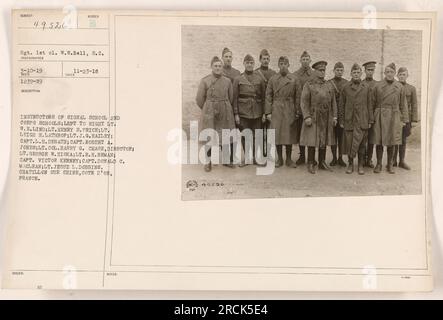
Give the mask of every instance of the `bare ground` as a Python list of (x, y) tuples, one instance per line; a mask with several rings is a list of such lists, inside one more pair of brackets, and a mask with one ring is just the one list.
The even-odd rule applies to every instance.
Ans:
[[(365, 168), (365, 175), (358, 175), (356, 171), (352, 174), (345, 174), (346, 168), (337, 166), (333, 168), (334, 172), (318, 171), (315, 175), (308, 173), (306, 165), (302, 165), (294, 169), (286, 167), (276, 168), (272, 175), (262, 176), (256, 175), (256, 166), (250, 165), (242, 168), (238, 167), (233, 169), (218, 165), (213, 166), (212, 171), (208, 173), (203, 170), (203, 165), (182, 165), (182, 200), (244, 199), (251, 198), (307, 197), (356, 196), (391, 195), (408, 195), (421, 193), (421, 179), (420, 148), (408, 146), (406, 160), (413, 170), (409, 171), (396, 167), (396, 174), (390, 174), (385, 170), (386, 158), (386, 150), (384, 154), (383, 172), (379, 174), (373, 173), (373, 169)], [(327, 163), (332, 159), (328, 148)], [(293, 152), (294, 161), (299, 155)], [(343, 159), (347, 162), (347, 156)]]

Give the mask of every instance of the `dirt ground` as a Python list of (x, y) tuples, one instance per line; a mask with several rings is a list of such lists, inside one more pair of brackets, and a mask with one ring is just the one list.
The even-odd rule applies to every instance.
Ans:
[[(272, 175), (262, 176), (256, 175), (256, 166), (251, 165), (244, 167), (228, 168), (221, 165), (215, 165), (210, 173), (206, 173), (201, 165), (182, 165), (182, 200), (242, 199), (253, 198), (307, 197), (395, 195), (421, 194), (421, 179), (420, 148), (408, 145), (406, 160), (413, 170), (409, 171), (396, 167), (396, 174), (389, 174), (386, 170), (386, 150), (384, 154), (382, 173), (378, 174), (373, 173), (373, 169), (365, 168), (365, 175), (358, 175), (356, 171), (352, 174), (345, 174), (346, 168), (337, 166), (332, 168), (335, 172), (319, 171), (314, 175), (307, 172), (307, 165), (302, 165), (295, 168), (284, 167), (276, 168)], [(331, 159), (331, 154), (328, 147), (327, 158), (327, 164)], [(298, 157), (298, 148), (296, 148), (297, 154), (291, 155), (295, 161)]]

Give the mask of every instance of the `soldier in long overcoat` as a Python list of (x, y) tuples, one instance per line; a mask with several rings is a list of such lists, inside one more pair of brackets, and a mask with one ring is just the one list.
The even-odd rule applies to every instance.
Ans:
[(327, 61), (320, 61), (313, 64), (313, 68), (316, 70), (317, 76), (315, 79), (308, 80), (303, 87), (301, 99), (301, 108), (304, 121), (301, 131), (300, 144), (308, 147), (308, 171), (311, 173), (316, 173), (316, 169), (314, 164), (315, 158), (315, 149), (318, 148), (318, 167), (319, 169), (332, 171), (325, 161), (326, 153), (326, 147), (335, 144), (335, 135), (334, 128), (337, 124), (337, 107), (334, 88), (324, 79)]
[[(407, 138), (411, 133), (412, 126), (419, 121), (418, 117), (417, 98), (416, 88), (412, 85), (406, 82), (408, 75), (408, 71), (406, 67), (402, 67), (398, 69), (397, 77), (400, 83), (404, 86), (405, 92), (408, 108), (408, 113), (409, 117), (407, 122), (402, 131), (402, 142), (399, 146), (395, 146), (394, 152), (394, 156), (393, 167), (397, 166), (406, 170), (410, 170), (410, 166), (405, 162), (406, 148)], [(399, 162), (397, 164), (397, 157), (399, 158)]]
[[(362, 80), (362, 82), (368, 85), (370, 85), (369, 86), (371, 90), (378, 81), (375, 80), (373, 76), (374, 76), (375, 71), (376, 67), (376, 61), (370, 61), (363, 63), (363, 64), (365, 75), (365, 79)], [(374, 168), (374, 165), (372, 159), (373, 157), (374, 145), (369, 142), (369, 139), (368, 141), (366, 151), (365, 160), (365, 164), (363, 165), (370, 168)], [(368, 130), (368, 135), (371, 135), (372, 127)]]
[(270, 59), (270, 55), (267, 49), (263, 49), (260, 53), (259, 57), (260, 63), (260, 67), (259, 67), (254, 71), (262, 78), (266, 85), (272, 76), (274, 76), (277, 72), (270, 68), (269, 67)]
[(223, 67), (222, 71), (224, 76), (229, 78), (233, 84), (234, 79), (239, 76), (241, 72), (233, 67), (232, 66), (233, 55), (231, 50), (230, 49), (225, 47), (222, 52)]
[[(211, 62), (212, 73), (201, 80), (198, 89), (196, 97), (196, 102), (201, 111), (200, 130), (210, 129), (214, 130), (210, 136), (212, 146), (216, 144), (218, 138), (218, 144), (222, 146), (222, 129), (235, 129), (235, 125), (234, 114), (232, 105), (233, 101), (233, 89), (231, 81), (226, 77), (222, 75), (222, 62), (218, 57), (214, 57)], [(233, 146), (231, 143), (230, 152), (230, 163), (224, 164), (233, 168)], [(211, 171), (211, 161), (209, 159), (204, 168), (206, 172)], [(207, 152), (208, 159), (211, 157), (211, 147), (208, 147)]]
[(354, 159), (358, 154), (358, 173), (362, 175), (364, 172), (363, 166), (368, 134), (368, 130), (372, 125), (374, 121), (371, 99), (371, 93), (369, 85), (361, 81), (362, 68), (357, 64), (354, 64), (351, 69), (351, 81), (345, 84), (341, 92), (338, 108), (338, 116), (339, 126), (344, 130), (343, 141), (343, 154), (347, 154), (349, 161), (346, 173), (351, 174), (354, 170)]
[[(307, 81), (316, 77), (314, 70), (310, 67), (311, 59), (310, 55), (307, 51), (303, 51), (300, 57), (300, 68), (293, 73), (293, 74), (299, 81), (302, 90)], [(299, 144), (299, 157), (296, 162), (297, 165), (304, 164), (306, 161), (306, 155), (305, 146)], [(301, 116), (298, 120), (298, 135), (301, 135), (301, 130), (303, 123), (303, 119)]]
[(295, 168), (296, 164), (291, 160), (292, 150), (292, 144), (299, 144), (299, 137), (297, 127), (297, 118), (301, 116), (300, 105), (300, 86), (298, 80), (288, 72), (289, 64), (289, 59), (284, 56), (279, 58), (278, 64), (280, 71), (269, 80), (266, 91), (266, 97), (265, 112), (271, 123), (270, 128), (275, 130), (275, 141), (278, 157), (276, 164), (276, 168), (283, 165), (282, 147), (285, 146), (286, 152), (286, 165)]
[(242, 143), (245, 154), (245, 161), (239, 166), (242, 166), (253, 163), (257, 164), (256, 157), (255, 130), (262, 128), (262, 119), (264, 112), (265, 95), (266, 91), (266, 85), (262, 77), (255, 72), (254, 71), (254, 60), (252, 56), (248, 54), (244, 57), (245, 73), (243, 73), (234, 80), (233, 87), (233, 92), (234, 96), (233, 103), (233, 108), (237, 126), (242, 130), (251, 130), (252, 136), (252, 153), (250, 147), (248, 150), (244, 139), (242, 139)]
[[(336, 144), (331, 145), (331, 151), (333, 158), (331, 162), (330, 161), (330, 166), (334, 166), (339, 165), (345, 167), (346, 165), (342, 158), (343, 150), (342, 151), (343, 141), (342, 143), (343, 135), (343, 129), (339, 126), (335, 126), (335, 132)], [(336, 102), (338, 106), (341, 92), (343, 88), (349, 81), (343, 78), (344, 66), (342, 62), (337, 62), (334, 66), (334, 77), (328, 80), (334, 88), (335, 92)], [(338, 150), (338, 156), (336, 155)]]
[(394, 79), (396, 68), (395, 63), (390, 63), (384, 70), (385, 78), (374, 86), (372, 100), (374, 108), (374, 125), (369, 137), (370, 143), (376, 145), (376, 149), (377, 163), (374, 170), (375, 173), (380, 173), (382, 169), (383, 147), (387, 145), (387, 169), (389, 173), (395, 173), (393, 166), (393, 156), (394, 146), (401, 144), (402, 136), (402, 129), (409, 118), (404, 86)]

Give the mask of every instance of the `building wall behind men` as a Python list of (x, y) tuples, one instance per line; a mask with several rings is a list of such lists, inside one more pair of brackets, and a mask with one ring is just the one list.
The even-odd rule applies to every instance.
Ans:
[[(398, 67), (406, 66), (409, 71), (408, 83), (414, 85), (417, 89), (418, 102), (420, 103), (421, 92), (420, 79), (427, 74), (426, 70), (421, 71), (421, 33), (417, 31), (389, 30), (384, 31), (376, 30), (283, 28), (269, 27), (195, 26), (182, 26), (182, 121), (184, 130), (189, 133), (189, 121), (198, 120), (200, 115), (200, 110), (195, 104), (195, 96), (200, 79), (211, 72), (210, 67), (210, 59), (216, 55), (220, 57), (224, 47), (231, 49), (233, 53), (233, 61), (232, 66), (243, 72), (243, 57), (248, 53), (254, 57), (258, 68), (259, 64), (259, 53), (264, 48), (268, 49), (271, 55), (270, 67), (278, 72), (277, 62), (279, 56), (286, 55), (290, 61), (290, 71), (292, 72), (299, 68), (299, 59), (303, 50), (307, 50), (310, 54), (313, 61), (322, 60), (328, 61), (326, 79), (333, 77), (333, 64), (340, 60), (345, 66), (344, 78), (349, 79), (351, 66), (355, 62), (360, 64), (366, 61), (376, 60), (378, 62), (375, 77), (376, 81), (381, 79), (384, 66), (379, 63), (388, 64), (393, 61)], [(407, 141), (414, 144), (420, 143), (420, 130), (417, 126)]]

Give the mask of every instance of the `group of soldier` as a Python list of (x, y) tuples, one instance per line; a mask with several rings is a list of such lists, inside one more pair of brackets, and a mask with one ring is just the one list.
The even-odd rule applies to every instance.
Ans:
[[(417, 96), (415, 87), (407, 83), (408, 71), (404, 66), (397, 70), (394, 62), (385, 67), (383, 80), (377, 82), (373, 77), (376, 66), (376, 61), (365, 62), (361, 66), (356, 63), (351, 67), (351, 80), (343, 79), (344, 65), (340, 62), (334, 63), (334, 78), (325, 80), (327, 61), (317, 61), (311, 65), (311, 57), (305, 50), (300, 57), (300, 68), (293, 73), (289, 72), (289, 60), (285, 55), (278, 59), (278, 73), (269, 67), (270, 53), (264, 48), (259, 55), (260, 65), (256, 70), (254, 58), (248, 54), (244, 57), (243, 63), (245, 69), (243, 73), (232, 67), (232, 51), (224, 47), (221, 59), (215, 56), (211, 61), (212, 73), (201, 80), (196, 97), (197, 105), (202, 109), (201, 122), (202, 129), (210, 128), (221, 134), (221, 130), (226, 129), (252, 130), (261, 129), (268, 124), (268, 129), (274, 129), (277, 155), (275, 162), (276, 167), (286, 166), (294, 168), (307, 162), (307, 170), (314, 175), (318, 169), (332, 171), (331, 166), (346, 166), (346, 173), (350, 174), (354, 172), (354, 159), (357, 158), (357, 173), (364, 174), (364, 167), (374, 168), (374, 173), (381, 173), (383, 156), (385, 145), (387, 150), (387, 161), (386, 170), (390, 173), (395, 173), (394, 166), (410, 170), (410, 166), (405, 162), (406, 146), (406, 139), (410, 135), (413, 124), (418, 122)], [(299, 144), (299, 157), (297, 161), (292, 161), (292, 146)], [(327, 165), (326, 160), (327, 145), (331, 149), (332, 161)], [(224, 165), (233, 168), (233, 145), (231, 143), (230, 162)], [(210, 171), (212, 167), (211, 160), (204, 167), (205, 171)], [(374, 147), (376, 151), (376, 164), (372, 161)], [(343, 155), (348, 155), (348, 164), (343, 159)], [(210, 146), (207, 150), (207, 157), (211, 156)], [(253, 154), (254, 164), (259, 165)], [(285, 150), (285, 161), (283, 155), (283, 146)], [(362, 79), (363, 69), (366, 77)], [(243, 161), (240, 166), (248, 164)]]

